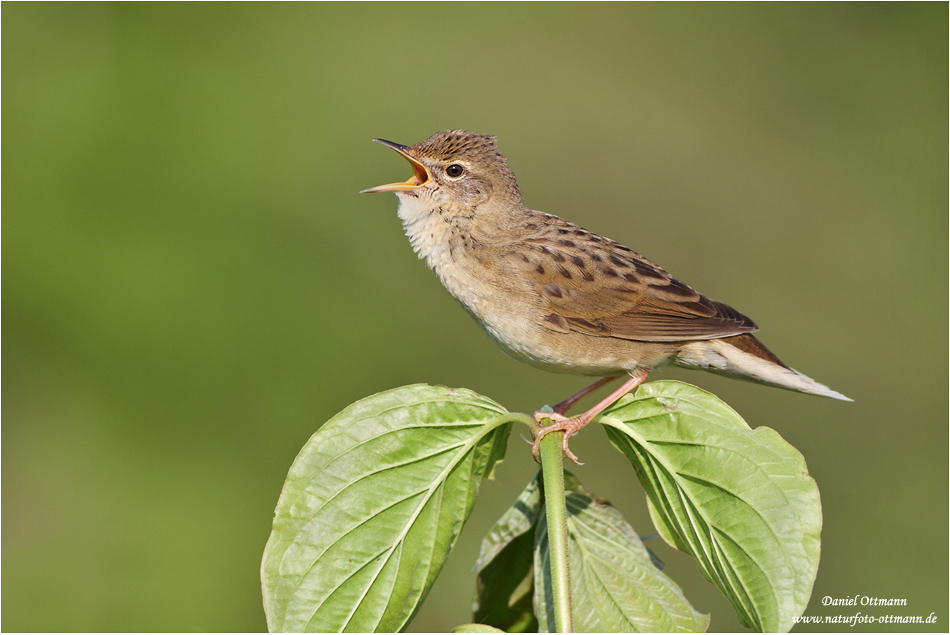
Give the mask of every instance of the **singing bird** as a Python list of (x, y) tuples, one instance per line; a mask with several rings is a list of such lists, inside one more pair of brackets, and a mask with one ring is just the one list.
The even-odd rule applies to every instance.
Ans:
[[(845, 396), (788, 367), (751, 334), (759, 329), (753, 321), (729, 306), (702, 295), (632, 249), (552, 215), (525, 206), (515, 176), (497, 147), (495, 137), (461, 130), (447, 130), (411, 146), (375, 138), (401, 155), (412, 165), (413, 174), (407, 181), (370, 188), (362, 192), (394, 192), (398, 198), (398, 214), (415, 252), (429, 265), (446, 289), (506, 353), (529, 364), (553, 372), (602, 377), (599, 381), (556, 405), (553, 413), (535, 413), (535, 419), (550, 418), (556, 423), (538, 430), (532, 451), (537, 459), (540, 439), (556, 430), (563, 430), (562, 450), (576, 463), (568, 439), (611, 404), (643, 382), (652, 369), (668, 364), (707, 371), (795, 391), (849, 401)], [(581, 415), (567, 418), (566, 411), (581, 398), (611, 380), (628, 375), (622, 386)]]

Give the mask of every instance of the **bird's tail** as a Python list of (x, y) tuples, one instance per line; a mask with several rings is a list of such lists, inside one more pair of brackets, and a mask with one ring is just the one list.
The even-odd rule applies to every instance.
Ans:
[(680, 351), (674, 363), (683, 366), (703, 369), (736, 378), (748, 380), (790, 390), (846, 401), (854, 401), (844, 395), (825, 386), (785, 365), (755, 337), (748, 333), (731, 337), (694, 342), (684, 345)]

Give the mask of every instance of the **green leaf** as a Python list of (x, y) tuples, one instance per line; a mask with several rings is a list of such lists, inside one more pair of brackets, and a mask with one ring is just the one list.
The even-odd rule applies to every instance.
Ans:
[(504, 633), (504, 631), (485, 624), (475, 623), (470, 623), (458, 626), (451, 631), (454, 633)]
[[(695, 610), (685, 598), (679, 586), (659, 570), (637, 534), (612, 505), (591, 495), (571, 472), (565, 472), (565, 479), (574, 628), (578, 632), (700, 632), (708, 628), (709, 617)], [(543, 631), (552, 632), (554, 623), (550, 601), (550, 579), (546, 573), (540, 579), (536, 593), (536, 609)], [(547, 572), (547, 529), (545, 517), (540, 516), (537, 536), (536, 571)]]
[(821, 509), (818, 490), (801, 455), (772, 429), (762, 427), (752, 430), (732, 409), (711, 394), (681, 382), (663, 381), (642, 385), (634, 396), (628, 395), (606, 410), (600, 419), (612, 443), (631, 460), (647, 492), (650, 511), (659, 532), (668, 543), (695, 556), (703, 572), (730, 600), (745, 625), (760, 631), (788, 631), (806, 607), (817, 571), (820, 552)]
[(290, 470), (277, 506), (273, 529), (262, 559), (262, 582), (268, 627), (271, 632), (402, 631), (422, 603), (470, 512), (481, 480), (503, 456), (511, 421), (519, 419), (494, 402), (467, 390), (416, 384), (381, 393), (354, 403), (322, 426), (303, 447)]
[(483, 540), (479, 557), (476, 563), (476, 596), (473, 606), (473, 619), (508, 632), (537, 632), (537, 620), (534, 615), (532, 603), (534, 583), (533, 558), (535, 528), (538, 516), (542, 509), (540, 489), (536, 475), (511, 506), (496, 523)]

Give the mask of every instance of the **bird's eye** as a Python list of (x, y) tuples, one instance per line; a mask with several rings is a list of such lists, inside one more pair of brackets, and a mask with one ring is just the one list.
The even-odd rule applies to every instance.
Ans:
[(457, 164), (451, 164), (446, 169), (446, 173), (449, 177), (456, 178), (460, 177), (464, 173), (464, 169), (461, 165)]

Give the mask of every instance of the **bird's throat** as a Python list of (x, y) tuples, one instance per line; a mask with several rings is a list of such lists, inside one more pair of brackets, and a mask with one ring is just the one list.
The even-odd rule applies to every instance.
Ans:
[(420, 196), (399, 195), (398, 214), (414, 251), (433, 271), (446, 289), (469, 310), (481, 303), (474, 282), (470, 278), (474, 275), (471, 249), (472, 245), (471, 238), (462, 226), (467, 224), (467, 219), (447, 212), (437, 202)]
[(457, 229), (435, 201), (424, 197), (403, 194), (399, 196), (398, 215), (415, 253), (429, 265), (437, 274), (446, 259), (450, 257), (450, 247), (457, 234)]

